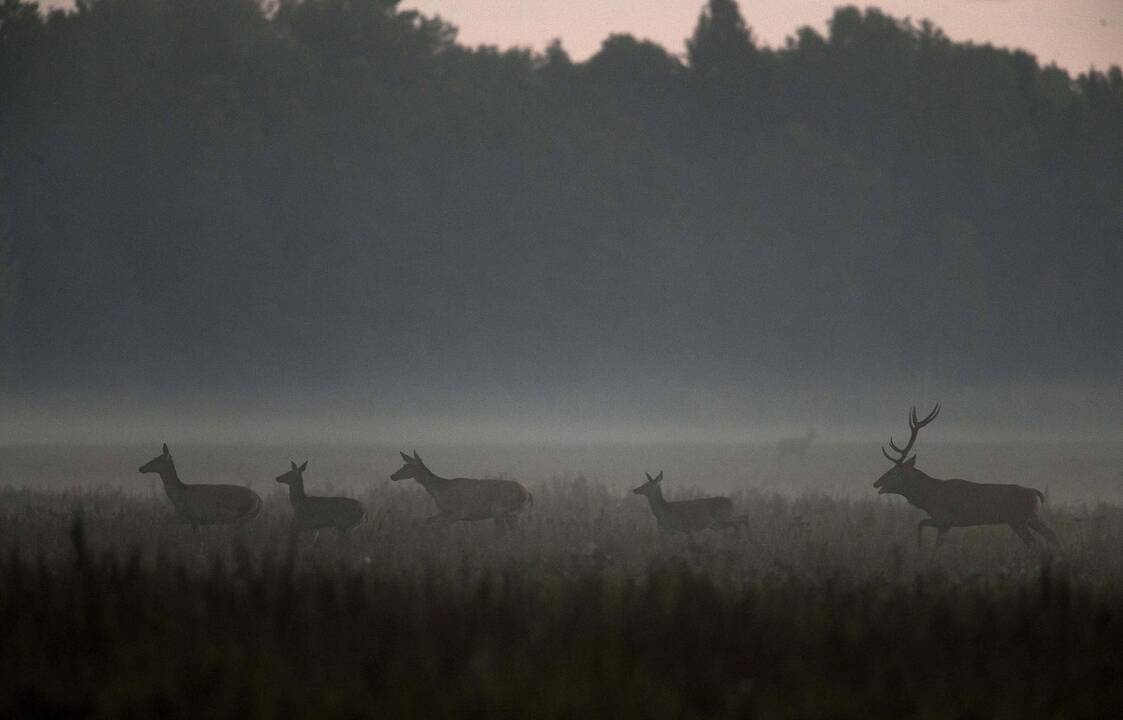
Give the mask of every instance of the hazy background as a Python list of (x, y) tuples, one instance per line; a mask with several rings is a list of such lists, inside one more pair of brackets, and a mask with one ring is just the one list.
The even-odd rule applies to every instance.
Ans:
[[(825, 442), (876, 442), (901, 431), (909, 404), (945, 403), (932, 441), (1123, 441), (1123, 79), (1117, 66), (1118, 4), (1069, 4), (1075, 31), (1039, 3), (885, 3), (889, 12), (980, 22), (954, 38), (1033, 43), (1042, 60), (1102, 70), (1077, 74), (1039, 62), (1032, 53), (953, 42), (936, 27), (870, 11), (808, 3), (782, 15), (778, 3), (711, 4), (605, 5), (623, 15), (586, 15), (578, 4), (544, 10), (534, 34), (503, 4), (435, 3), (419, 15), (390, 3), (313, 0), (263, 9), (249, 1), (97, 0), (49, 18), (18, 2), (0, 9), (0, 235), (3, 244), (0, 442), (547, 443), (766, 443), (816, 427)], [(534, 50), (472, 47), (484, 42), (534, 44)], [(429, 11), (465, 25), (465, 42)], [(598, 32), (597, 46), (567, 22)], [(634, 31), (660, 44), (606, 31)], [(1073, 54), (1072, 31), (1088, 55)]]

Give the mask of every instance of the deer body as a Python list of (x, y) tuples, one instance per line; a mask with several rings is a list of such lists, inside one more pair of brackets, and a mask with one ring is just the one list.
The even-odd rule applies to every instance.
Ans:
[(663, 495), (660, 484), (663, 476), (661, 472), (654, 478), (646, 474), (647, 482), (632, 491), (646, 496), (660, 529), (665, 531), (691, 534), (705, 529), (734, 528), (747, 527), (747, 518), (733, 516), (733, 505), (729, 498), (723, 497), (703, 498), (679, 501), (667, 501)]
[(1036, 511), (1038, 501), (1045, 499), (1041, 492), (1034, 489), (1012, 484), (978, 483), (956, 478), (936, 479), (917, 469), (907, 482), (901, 483), (896, 492), (904, 497), (911, 504), (928, 513), (937, 525), (949, 527), (964, 527), (989, 524), (1026, 522)]
[(311, 496), (305, 493), (302, 474), (308, 465), (306, 460), (300, 467), (292, 462), (290, 471), (276, 478), (277, 482), (289, 485), (290, 502), (294, 512), (294, 528), (303, 531), (317, 531), (324, 528), (333, 528), (342, 535), (347, 533), (360, 522), (364, 514), (364, 508), (360, 502), (352, 498)]
[(240, 523), (255, 517), (260, 511), (262, 504), (261, 497), (247, 487), (229, 485), (185, 484), (180, 480), (169, 451), (165, 443), (162, 454), (140, 468), (140, 473), (157, 473), (160, 477), (166, 493), (173, 506), (177, 518), (197, 529), (199, 525), (228, 524)]
[(919, 430), (933, 420), (939, 411), (939, 405), (923, 420), (918, 420), (914, 407), (909, 418), (911, 437), (905, 448), (898, 448), (890, 439), (890, 446), (900, 454), (895, 458), (882, 451), (895, 465), (874, 483), (880, 494), (900, 494), (911, 504), (928, 513), (929, 517), (919, 522), (916, 538), (920, 544), (924, 527), (934, 527), (937, 531), (937, 545), (941, 544), (949, 528), (999, 524), (1006, 524), (1028, 545), (1035, 544), (1031, 529), (1043, 537), (1052, 545), (1058, 546), (1057, 536), (1037, 515), (1038, 502), (1045, 500), (1043, 494), (1035, 489), (1012, 484), (977, 483), (956, 478), (950, 479), (933, 478), (916, 468), (916, 455), (905, 459), (915, 443)]
[(438, 515), (431, 517), (430, 522), (439, 521), (447, 524), (458, 521), (472, 521), (492, 519), (501, 530), (514, 527), (515, 515), (532, 503), (531, 495), (522, 485), (515, 481), (499, 479), (447, 478), (438, 476), (426, 467), (415, 451), (413, 457), (401, 452), (405, 465), (391, 476), (391, 480), (414, 479), (432, 496), (438, 510)]

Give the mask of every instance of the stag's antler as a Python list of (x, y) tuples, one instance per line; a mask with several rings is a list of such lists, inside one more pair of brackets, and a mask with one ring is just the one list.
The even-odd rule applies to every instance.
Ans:
[(915, 443), (920, 429), (932, 422), (938, 414), (940, 410), (940, 405), (938, 402), (932, 411), (922, 420), (918, 419), (915, 406), (911, 409), (909, 417), (910, 439), (903, 449), (898, 447), (890, 436), (889, 444), (892, 449), (900, 455), (897, 459), (893, 457), (882, 447), (883, 455), (892, 462), (896, 464), (900, 464), (904, 462)]

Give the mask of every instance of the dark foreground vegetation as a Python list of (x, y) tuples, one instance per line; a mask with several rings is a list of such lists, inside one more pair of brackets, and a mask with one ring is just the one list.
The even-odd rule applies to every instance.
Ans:
[(1113, 508), (1048, 510), (1066, 551), (1052, 558), (1024, 549), (1007, 529), (959, 530), (940, 551), (913, 546), (916, 513), (902, 505), (745, 493), (733, 499), (754, 525), (750, 536), (706, 532), (694, 540), (660, 537), (644, 504), (579, 479), (532, 486), (536, 506), (517, 531), (501, 537), (491, 525), (426, 528), (420, 521), (433, 510), (420, 490), (381, 485), (361, 496), (369, 515), (345, 542), (329, 535), (290, 541), (288, 501), (275, 493), (251, 527), (202, 531), (170, 524), (162, 502), (106, 492), (43, 493), (9, 490), (0, 493), (0, 710), (3, 716), (196, 717), (764, 717), (947, 718), (1104, 717), (1123, 707), (1123, 557), (1123, 515)]
[(1123, 77), (1118, 69), (1045, 68), (1028, 52), (952, 42), (935, 27), (848, 6), (833, 13), (827, 33), (796, 27), (789, 45), (761, 47), (732, 0), (705, 2), (685, 52), (616, 34), (588, 61), (574, 62), (559, 44), (543, 52), (458, 45), (451, 24), (401, 9), (395, 0), (87, 0), (74, 13), (39, 16), (31, 3), (0, 1), (0, 232), (11, 262), (0, 285), (9, 313), (1, 360), (18, 387), (230, 392), (265, 388), (341, 394), (340, 386), (401, 401), (391, 388), (477, 389), (487, 398), (649, 379), (657, 387), (707, 376), (717, 383), (780, 375), (793, 382), (918, 377), (948, 381), (1116, 379), (1123, 348), (1116, 326), (1123, 304), (1120, 199), (1123, 188)]

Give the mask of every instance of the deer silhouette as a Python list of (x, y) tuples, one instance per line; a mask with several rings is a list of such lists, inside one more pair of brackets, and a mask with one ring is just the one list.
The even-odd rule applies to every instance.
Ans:
[(646, 482), (633, 490), (633, 493), (646, 496), (660, 529), (665, 531), (690, 534), (707, 529), (732, 528), (738, 530), (743, 527), (748, 528), (748, 519), (744, 516), (733, 516), (733, 504), (728, 497), (712, 497), (678, 501), (669, 501), (664, 498), (661, 487), (664, 472), (660, 471), (655, 478), (645, 472)]
[(344, 535), (359, 523), (365, 513), (361, 502), (351, 498), (310, 496), (304, 492), (303, 473), (309, 464), (306, 460), (300, 467), (290, 460), (291, 469), (276, 478), (276, 482), (288, 485), (290, 502), (294, 511), (294, 529), (317, 532), (321, 529), (330, 527), (335, 529), (340, 535)]
[(439, 477), (427, 467), (415, 449), (413, 456), (400, 452), (405, 464), (391, 476), (391, 480), (415, 479), (431, 496), (437, 505), (438, 513), (427, 520), (431, 523), (438, 522), (446, 525), (459, 521), (493, 520), (500, 531), (512, 530), (516, 525), (516, 513), (533, 504), (531, 494), (517, 481), (498, 479), (446, 478)]
[(177, 517), (197, 530), (200, 525), (227, 524), (241, 523), (254, 517), (261, 511), (262, 499), (249, 488), (235, 485), (187, 484), (180, 480), (166, 442), (162, 447), (162, 453), (138, 469), (140, 473), (158, 473)]
[(987, 484), (958, 479), (936, 479), (916, 468), (916, 456), (909, 456), (921, 429), (931, 423), (940, 412), (939, 404), (923, 419), (918, 419), (915, 406), (909, 414), (910, 440), (900, 449), (890, 437), (889, 446), (898, 456), (891, 455), (883, 447), (882, 452), (894, 465), (873, 484), (880, 494), (900, 494), (911, 504), (928, 513), (928, 517), (919, 522), (916, 540), (920, 545), (924, 527), (934, 527), (937, 532), (936, 545), (941, 545), (949, 528), (997, 524), (1007, 524), (1027, 546), (1035, 545), (1031, 529), (1043, 537), (1051, 546), (1060, 547), (1056, 535), (1036, 514), (1038, 503), (1044, 501), (1044, 495), (1038, 490), (1012, 484)]

